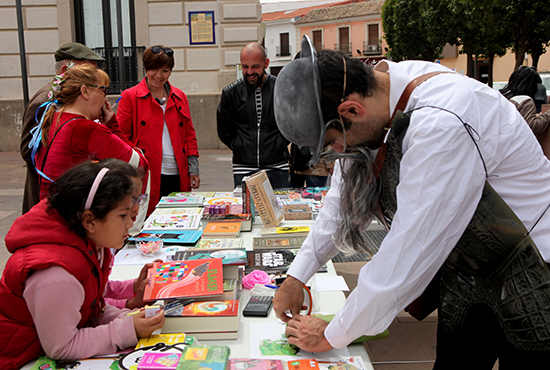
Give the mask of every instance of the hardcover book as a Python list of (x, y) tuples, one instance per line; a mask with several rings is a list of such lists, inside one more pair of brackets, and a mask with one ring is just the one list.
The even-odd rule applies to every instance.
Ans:
[(147, 219), (144, 224), (142, 229), (143, 231), (156, 230), (196, 230), (200, 227), (201, 215), (197, 214), (193, 214), (189, 215), (188, 214), (174, 215), (157, 215), (151, 214)]
[(309, 205), (305, 204), (291, 204), (289, 205), (283, 205), (284, 217), (285, 220), (312, 220), (312, 213)]
[(134, 241), (151, 240), (159, 238), (164, 240), (165, 243), (175, 243), (187, 245), (194, 245), (201, 238), (202, 234), (202, 230), (183, 230), (173, 231), (168, 230), (156, 232), (152, 231), (150, 232), (141, 232), (134, 236), (129, 238), (128, 241)]
[(253, 237), (253, 250), (264, 249), (272, 249), (276, 248), (281, 249), (283, 248), (296, 249), (301, 247), (306, 238), (305, 236), (286, 236), (276, 237), (267, 236), (263, 237)]
[[(262, 270), (269, 274), (277, 274), (286, 272), (297, 254), (299, 250), (297, 249), (268, 249), (264, 250), (259, 250), (247, 251), (248, 262), (245, 271), (247, 274), (255, 270)], [(328, 267), (324, 264), (317, 272), (326, 272)]]
[(203, 235), (206, 237), (237, 237), (240, 235), (241, 223), (239, 222), (225, 222), (211, 221), (206, 224), (203, 230)]
[(299, 359), (297, 360), (287, 361), (288, 370), (320, 370), (317, 360), (313, 359)]
[(152, 214), (157, 215), (168, 215), (197, 214), (202, 215), (204, 211), (204, 207), (181, 207), (177, 208), (156, 208), (152, 213)]
[(227, 365), (228, 370), (283, 370), (283, 362), (280, 360), (262, 359), (240, 358), (230, 358)]
[(167, 353), (149, 352), (145, 352), (141, 360), (137, 366), (137, 370), (175, 370), (180, 359), (181, 353)]
[(190, 195), (178, 196), (165, 196), (160, 199), (156, 207), (158, 208), (161, 207), (193, 207), (202, 206), (204, 201), (204, 197), (200, 195), (196, 195), (188, 194)]
[(351, 356), (347, 357), (345, 356), (341, 356), (337, 358), (325, 359), (318, 359), (317, 362), (320, 370), (368, 370), (363, 360), (360, 356)]
[(144, 301), (152, 301), (160, 299), (219, 295), (223, 293), (223, 274), (222, 259), (210, 259), (192, 260), (168, 262), (155, 262), (153, 266), (149, 269), (147, 276), (149, 281), (144, 290)]
[(176, 333), (172, 334), (153, 334), (146, 338), (140, 338), (135, 348), (138, 349), (140, 348), (154, 346), (160, 343), (166, 346), (171, 346), (176, 344), (193, 345), (195, 342), (195, 338), (184, 333)]
[(177, 370), (225, 370), (230, 353), (229, 347), (225, 346), (211, 346), (206, 345), (202, 346), (193, 346), (187, 348), (181, 358), (182, 358), (178, 365)]
[(228, 239), (223, 238), (217, 239), (209, 239), (201, 238), (197, 244), (193, 249), (242, 249), (242, 239), (238, 238)]
[(279, 225), (283, 218), (283, 213), (274, 193), (270, 182), (265, 171), (262, 170), (252, 175), (246, 180), (246, 184), (249, 189), (255, 204), (255, 207), (265, 227), (274, 227)]
[(223, 265), (247, 265), (247, 257), (245, 249), (230, 249), (216, 250), (194, 249), (188, 249), (186, 250), (180, 250), (175, 253), (174, 260), (177, 261), (189, 260), (216, 259), (221, 259)]
[(310, 228), (306, 226), (287, 226), (283, 227), (275, 227), (265, 228), (261, 229), (261, 235), (264, 236), (307, 236), (310, 230)]
[(239, 214), (203, 214), (203, 221), (207, 223), (211, 221), (220, 222), (241, 222), (241, 231), (252, 231), (252, 216), (249, 214), (245, 214), (241, 213)]

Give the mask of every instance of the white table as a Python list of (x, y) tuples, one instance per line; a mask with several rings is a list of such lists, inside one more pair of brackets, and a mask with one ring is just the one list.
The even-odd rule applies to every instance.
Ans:
[[(241, 314), (241, 321), (238, 339), (234, 340), (212, 341), (208, 341), (200, 340), (201, 343), (212, 345), (226, 345), (231, 348), (231, 358), (246, 358), (250, 357), (250, 344), (249, 340), (250, 324), (255, 322), (260, 323), (272, 322), (277, 321), (275, 313), (272, 309), (267, 318), (261, 318), (243, 317)], [(316, 292), (313, 279), (307, 284), (313, 288), (311, 290), (313, 303), (312, 312), (321, 312), (333, 314), (337, 312), (344, 304), (346, 299), (344, 293), (340, 291), (322, 292)], [(122, 280), (137, 277), (142, 266), (136, 265), (115, 265), (110, 276), (110, 280)], [(243, 246), (248, 250), (253, 250), (253, 237), (261, 236), (262, 222), (257, 218), (251, 232), (241, 232), (241, 237), (243, 240)], [(348, 347), (351, 355), (357, 356), (361, 356), (369, 369), (373, 369), (371, 363), (370, 359), (363, 344), (353, 344)], [(301, 226), (306, 225), (311, 227), (313, 221), (294, 220), (292, 221), (284, 221), (278, 226)], [(241, 311), (251, 295), (249, 290), (243, 289), (240, 307)], [(331, 261), (327, 262), (328, 272), (322, 275), (336, 275), (334, 267)]]

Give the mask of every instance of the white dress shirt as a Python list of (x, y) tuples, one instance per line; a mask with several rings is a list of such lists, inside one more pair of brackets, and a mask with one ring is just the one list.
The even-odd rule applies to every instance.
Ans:
[[(463, 123), (452, 113), (427, 106), (442, 108), (456, 114), (473, 129), (472, 135), (477, 142), (486, 165), (489, 183), (530, 230), (539, 218), (544, 215), (530, 233), (545, 260), (550, 262), (550, 211), (544, 212), (550, 204), (550, 164), (531, 130), (514, 106), (498, 92), (477, 81), (456, 73), (444, 73), (429, 79), (413, 90), (405, 111), (426, 107), (412, 112), (410, 124), (403, 141), (403, 153), (397, 190), (397, 210), (390, 230), (376, 255), (360, 271), (357, 286), (325, 331), (326, 338), (333, 347), (342, 348), (363, 334), (374, 335), (386, 329), (398, 313), (420, 295), (435, 275), (462, 235), (477, 207), (486, 178), (486, 174), (480, 155)], [(342, 181), (340, 167), (337, 163), (330, 188), (321, 212), (288, 273), (303, 282), (307, 281), (318, 269), (338, 252), (331, 237), (340, 221), (339, 208)], [(402, 92), (412, 79), (429, 72), (449, 69), (434, 63), (409, 61), (399, 63), (381, 62), (376, 69), (390, 74), (390, 116)]]

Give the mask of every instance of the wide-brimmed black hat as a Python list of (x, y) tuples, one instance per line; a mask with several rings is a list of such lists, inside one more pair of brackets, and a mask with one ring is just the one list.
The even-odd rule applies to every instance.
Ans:
[(321, 108), (321, 82), (317, 62), (317, 53), (308, 36), (304, 36), (302, 41), (300, 58), (295, 59), (285, 66), (278, 74), (274, 90), (274, 102), (275, 118), (279, 129), (285, 138), (301, 147), (305, 146), (309, 147), (312, 154), (310, 165), (317, 164), (323, 149), (326, 131)]
[(83, 44), (77, 43), (66, 43), (56, 50), (54, 57), (56, 61), (67, 60), (76, 60), (99, 61), (104, 61), (104, 59), (89, 48)]

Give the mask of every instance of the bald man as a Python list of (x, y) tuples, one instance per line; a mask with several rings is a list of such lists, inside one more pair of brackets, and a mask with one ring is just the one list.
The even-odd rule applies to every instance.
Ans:
[(273, 188), (281, 188), (288, 187), (289, 179), (288, 146), (289, 142), (281, 134), (276, 124), (273, 106), (273, 97), (276, 78), (266, 72), (269, 62), (264, 49), (257, 41), (244, 46), (240, 55), (243, 77), (227, 86), (223, 89), (220, 103), (217, 109), (217, 129), (220, 140), (233, 151), (233, 173), (235, 186), (240, 185), (244, 177), (260, 170), (266, 171)]

